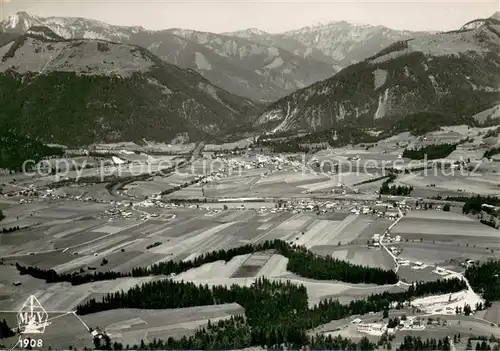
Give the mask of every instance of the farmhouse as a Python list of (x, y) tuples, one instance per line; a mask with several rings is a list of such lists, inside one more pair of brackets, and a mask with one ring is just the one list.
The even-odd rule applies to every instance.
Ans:
[(357, 330), (362, 333), (365, 333), (373, 335), (382, 335), (387, 329), (387, 328), (385, 324), (377, 323), (359, 323), (357, 326)]

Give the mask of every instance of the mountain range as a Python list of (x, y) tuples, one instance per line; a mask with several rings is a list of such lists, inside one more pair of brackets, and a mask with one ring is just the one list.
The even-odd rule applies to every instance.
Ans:
[(31, 27), (26, 33), (0, 48), (0, 124), (5, 130), (42, 139), (46, 142), (59, 143), (74, 146), (91, 144), (96, 141), (112, 142), (126, 140), (138, 141), (143, 138), (165, 141), (169, 141), (186, 132), (193, 139), (209, 139), (230, 127), (254, 120), (258, 107), (251, 101), (232, 94), (214, 85), (193, 70), (185, 69), (169, 64), (142, 47), (100, 40), (78, 39), (63, 39), (46, 27)]
[(500, 101), (500, 22), (495, 15), (490, 18), (471, 21), (458, 30), (442, 33), (429, 34), (411, 39), (400, 41), (389, 46), (364, 61), (349, 66), (332, 77), (295, 92), (269, 105), (266, 111), (256, 121), (255, 126), (273, 132), (321, 130), (334, 127), (341, 122), (367, 126), (386, 126), (416, 114), (427, 113), (441, 116), (440, 120), (453, 123), (497, 105)]
[(254, 29), (239, 31), (227, 34), (249, 39), (249, 40), (270, 46), (275, 45), (303, 57), (311, 57), (317, 60), (332, 64), (338, 70), (363, 60), (377, 53), (385, 47), (395, 42), (428, 34), (424, 32), (418, 32), (395, 30), (382, 26), (360, 25), (354, 25), (344, 21), (325, 24), (302, 28), (279, 34), (271, 34)]
[(34, 26), (45, 26), (64, 39), (96, 39), (142, 46), (167, 62), (181, 67), (194, 69), (214, 84), (237, 95), (258, 101), (270, 102), (331, 76), (341, 69), (352, 63), (359, 62), (376, 53), (382, 48), (396, 41), (410, 38), (423, 34), (404, 31), (398, 31), (378, 26), (367, 26), (353, 25), (346, 22), (335, 22), (322, 26), (308, 27), (281, 34), (272, 34), (252, 29), (231, 33), (218, 34), (182, 29), (171, 29), (152, 31), (139, 26), (131, 27), (110, 25), (102, 22), (81, 18), (49, 17), (45, 18), (31, 15), (25, 12), (19, 12), (0, 23), (1, 32), (21, 35)]
[(235, 132), (307, 132), (332, 128), (341, 123), (372, 127), (389, 128), (407, 118), (427, 113), (441, 123), (454, 123), (500, 104), (500, 24), (499, 15), (471, 21), (458, 30), (442, 33), (418, 33), (395, 31), (383, 27), (353, 26), (341, 21), (279, 34), (271, 34), (255, 29), (219, 34), (180, 29), (152, 31), (139, 27), (112, 26), (98, 21), (79, 18), (38, 17), (19, 12), (0, 23), (0, 124), (4, 129), (48, 142), (79, 146), (99, 142), (136, 141), (144, 138), (161, 141), (184, 140), (213, 140)]

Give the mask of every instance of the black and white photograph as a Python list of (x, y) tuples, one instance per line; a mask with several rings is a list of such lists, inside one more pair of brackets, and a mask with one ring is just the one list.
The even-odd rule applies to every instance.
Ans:
[(0, 350), (237, 350), (241, 351), (288, 350), (500, 351), (500, 0), (176, 0), (0, 0)]

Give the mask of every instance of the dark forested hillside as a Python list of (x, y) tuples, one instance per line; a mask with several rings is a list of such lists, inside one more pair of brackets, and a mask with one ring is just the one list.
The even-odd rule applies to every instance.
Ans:
[(440, 144), (438, 145), (430, 145), (426, 146), (416, 149), (405, 149), (403, 152), (402, 157), (408, 158), (416, 160), (421, 160), (425, 159), (430, 160), (444, 158), (448, 157), (452, 152), (456, 150), (458, 144)]
[(500, 301), (500, 261), (492, 261), (479, 265), (473, 265), (466, 270), (465, 276), (469, 281), (474, 290), (482, 295), (488, 304), (495, 301)]
[[(144, 48), (95, 40), (63, 40), (54, 34), (48, 36), (46, 28), (39, 28), (19, 37), (0, 60), (0, 125), (19, 134), (27, 134), (44, 141), (72, 146), (81, 146), (99, 142), (136, 141), (144, 138), (169, 142), (180, 133), (188, 133), (192, 140), (209, 140), (224, 133), (230, 126), (239, 125), (253, 120), (259, 107), (249, 100), (234, 95), (212, 84), (196, 72), (168, 64)], [(51, 55), (56, 49), (58, 53), (56, 60)]]
[[(404, 41), (385, 48), (378, 54), (366, 60), (347, 67), (332, 77), (302, 89), (269, 105), (265, 112), (261, 114), (255, 125), (267, 131), (279, 132), (284, 131), (315, 131), (334, 128), (340, 123), (348, 122), (361, 124), (366, 127), (381, 125), (397, 129), (402, 129), (401, 123), (420, 132), (442, 125), (459, 124), (465, 120), (472, 121), (473, 115), (499, 104), (500, 99), (496, 89), (500, 76), (498, 69), (500, 58), (497, 53), (500, 48), (499, 34), (500, 22), (494, 19), (488, 19), (479, 27), (467, 30), (438, 33)], [(427, 114), (429, 118), (419, 127), (413, 123), (418, 117)]]
[[(26, 136), (13, 133), (4, 128), (8, 127), (0, 121), (0, 143), (0, 169), (7, 169), (15, 171), (21, 171), (25, 161), (33, 161), (26, 166), (32, 166), (39, 161), (46, 157), (59, 156), (63, 155), (64, 151), (62, 149), (54, 147), (50, 147), (35, 139)], [(0, 116), (2, 113), (0, 110)]]

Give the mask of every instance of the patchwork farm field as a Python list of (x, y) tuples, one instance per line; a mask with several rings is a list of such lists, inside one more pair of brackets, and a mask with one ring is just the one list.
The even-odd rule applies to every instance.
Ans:
[[(236, 170), (224, 178), (216, 178), (206, 184), (189, 186), (166, 196), (166, 198), (179, 199), (205, 196), (211, 198), (232, 198), (255, 197), (281, 197), (285, 195), (289, 197), (299, 197), (305, 194), (328, 194), (344, 185), (350, 187), (360, 183), (380, 176), (379, 173), (357, 172), (350, 170), (336, 174), (329, 174), (327, 169), (306, 168), (275, 170), (271, 172), (269, 168), (245, 169)], [(371, 190), (372, 186), (367, 188)]]
[[(441, 267), (459, 271), (465, 270), (459, 265), (467, 260), (471, 259), (477, 262), (500, 258), (500, 240), (499, 231), (483, 224), (472, 218), (458, 213), (427, 210), (429, 211), (411, 211), (391, 229), (391, 236), (400, 235), (402, 241), (396, 245), (402, 250), (401, 257), (412, 262), (420, 262), (431, 267), (437, 264)], [(409, 280), (434, 280), (438, 278), (434, 273), (424, 279), (425, 271), (411, 269), (411, 267), (401, 267), (399, 274)]]
[[(162, 212), (179, 214), (174, 220), (151, 219), (144, 221), (129, 219), (115, 220), (111, 222), (94, 218), (87, 213), (83, 220), (57, 222), (50, 226), (37, 226), (17, 233), (21, 237), (9, 236), (8, 242), (16, 244), (0, 266), (0, 311), (18, 310), (28, 296), (35, 295), (49, 313), (51, 320), (51, 328), (68, 324), (68, 337), (52, 331), (44, 339), (52, 345), (70, 344), (76, 347), (90, 346), (92, 341), (85, 326), (102, 328), (115, 340), (131, 345), (150, 338), (180, 337), (191, 334), (210, 320), (215, 321), (245, 312), (237, 305), (206, 306), (188, 309), (164, 310), (134, 310), (122, 309), (87, 315), (79, 319), (72, 313), (78, 305), (90, 299), (100, 299), (108, 293), (123, 291), (144, 283), (169, 278), (164, 276), (155, 276), (139, 278), (122, 278), (73, 286), (68, 283), (50, 283), (19, 273), (13, 264), (31, 265), (54, 270), (58, 273), (92, 269), (99, 271), (112, 271), (128, 272), (135, 267), (144, 267), (167, 260), (190, 260), (203, 253), (269, 240), (279, 239), (318, 249), (332, 247), (336, 252), (338, 241), (363, 242), (376, 231), (382, 231), (390, 222), (364, 216), (333, 212), (322, 217), (312, 213), (260, 213), (254, 210), (227, 210), (209, 215), (206, 210), (188, 209), (168, 210)], [(380, 286), (341, 283), (336, 281), (318, 281), (297, 276), (287, 271), (288, 258), (272, 252), (260, 252), (233, 257), (229, 262), (217, 261), (181, 273), (171, 279), (210, 286), (235, 284), (249, 286), (260, 277), (304, 285), (308, 293), (310, 307), (327, 298), (336, 298), (344, 302), (368, 296), (374, 292), (399, 291), (403, 289), (394, 285)], [(357, 263), (368, 253), (366, 248), (350, 245), (349, 252), (355, 253), (345, 258)], [(363, 264), (379, 266), (377, 255)], [(12, 318), (8, 312), (2, 312), (6, 319)], [(381, 265), (390, 267), (390, 259)], [(43, 247), (42, 242), (51, 243)], [(380, 256), (382, 262), (388, 258)]]
[[(63, 273), (92, 270), (98, 272), (115, 271), (126, 273), (137, 267), (147, 267), (153, 264), (170, 260), (188, 261), (208, 252), (239, 247), (246, 244), (278, 239), (307, 248), (317, 255), (328, 256), (365, 266), (393, 269), (396, 263), (386, 250), (366, 247), (375, 234), (383, 234), (391, 226), (392, 220), (340, 210), (323, 214), (299, 212), (259, 211), (260, 207), (273, 208), (275, 203), (245, 203), (246, 209), (238, 209), (243, 203), (231, 203), (228, 210), (223, 209), (224, 203), (170, 208), (145, 208), (141, 210), (127, 205), (127, 211), (138, 212), (130, 218), (105, 219), (99, 215), (111, 205), (55, 199), (53, 202), (35, 202), (28, 204), (11, 204), (4, 212), (9, 216), (25, 216), (38, 224), (17, 232), (2, 234), (3, 263), (0, 267), (0, 311), (18, 310), (28, 296), (35, 295), (46, 309), (53, 315), (53, 326), (70, 324), (71, 335), (66, 338), (55, 332), (46, 337), (55, 345), (68, 342), (74, 346), (89, 346), (91, 342), (86, 326), (104, 328), (112, 338), (125, 344), (135, 344), (141, 339), (188, 336), (210, 319), (214, 321), (245, 312), (239, 305), (225, 305), (173, 310), (136, 310), (122, 309), (86, 315), (81, 321), (72, 313), (78, 305), (90, 299), (99, 299), (111, 292), (125, 291), (147, 282), (168, 279), (212, 286), (250, 286), (260, 277), (303, 285), (307, 289), (310, 307), (329, 298), (338, 299), (343, 303), (364, 298), (374, 293), (405, 291), (408, 286), (401, 284), (376, 286), (367, 284), (352, 284), (335, 281), (320, 281), (301, 277), (286, 270), (289, 259), (273, 251), (258, 252), (234, 257), (228, 261), (211, 262), (171, 277), (159, 276), (128, 278), (94, 282), (73, 286), (68, 283), (50, 283), (25, 275), (20, 275), (14, 264), (50, 269)], [(436, 280), (440, 276), (431, 272), (435, 264), (460, 271), (459, 263), (467, 259), (482, 260), (499, 256), (493, 245), (498, 242), (497, 230), (492, 231), (472, 218), (455, 213), (436, 211), (411, 211), (391, 229), (391, 236), (400, 235), (403, 241), (394, 245), (402, 250), (401, 256), (414, 262), (419, 261), (428, 266), (424, 269), (412, 269), (412, 265), (399, 267), (399, 277), (407, 282)], [(289, 180), (297, 189), (305, 184), (300, 177)], [(156, 213), (158, 217), (138, 218), (141, 213)], [(263, 177), (263, 183), (275, 184), (273, 177)], [(245, 186), (260, 186), (258, 182), (249, 181)]]
[[(432, 169), (418, 173), (401, 175), (395, 183), (414, 187), (415, 191), (414, 196), (435, 196), (439, 195), (444, 196), (455, 194), (462, 197), (464, 193), (471, 194), (494, 195), (498, 196), (500, 193), (500, 189), (498, 186), (498, 174), (493, 172), (485, 173), (467, 173), (461, 174), (465, 171), (455, 170), (446, 170)], [(434, 195), (429, 195), (431, 193)]]
[(489, 241), (498, 242), (498, 230), (484, 225), (477, 221), (463, 215), (451, 212), (417, 211), (412, 211), (400, 221), (397, 225), (392, 228), (391, 233), (403, 236), (403, 238), (411, 240), (423, 238), (424, 240), (445, 241), (456, 241), (469, 242), (473, 244), (484, 241)]
[[(44, 222), (27, 230), (6, 234), (2, 238), (5, 251), (1, 283), (8, 287), (7, 297), (0, 302), (0, 306), (5, 309), (18, 307), (19, 298), (35, 294), (43, 304), (54, 310), (67, 310), (92, 297), (99, 297), (108, 292), (124, 290), (143, 282), (164, 277), (130, 278), (72, 286), (66, 283), (46, 284), (40, 280), (20, 275), (12, 264), (17, 262), (25, 266), (35, 266), (45, 269), (52, 269), (59, 273), (76, 272), (82, 270), (130, 272), (134, 267), (146, 267), (152, 264), (169, 260), (190, 260), (204, 253), (277, 239), (304, 246), (320, 254), (330, 255), (360, 264), (391, 269), (393, 265), (392, 259), (381, 250), (371, 251), (365, 247), (366, 241), (376, 233), (383, 232), (391, 222), (387, 220), (339, 212), (326, 214), (281, 212), (277, 213), (248, 210), (224, 210), (214, 213), (194, 208), (166, 209), (157, 210), (162, 216), (144, 221), (136, 219), (117, 219), (110, 221), (97, 218), (97, 214), (102, 207), (88, 206), (77, 207), (66, 214), (59, 206), (69, 207), (67, 202), (52, 207), (30, 204), (12, 209), (19, 212), (29, 209), (44, 221), (52, 212), (65, 220)], [(348, 286), (337, 282), (305, 282), (299, 277), (290, 276), (286, 269), (288, 259), (269, 251), (250, 255), (238, 256), (227, 262), (214, 262), (180, 274), (173, 279), (213, 285), (251, 284), (258, 277), (264, 276), (274, 279), (290, 279), (306, 286), (309, 292), (310, 303), (316, 303), (326, 296), (343, 296), (348, 299), (351, 289), (360, 289), (357, 285)], [(20, 286), (13, 286), (13, 282), (20, 282)], [(78, 208), (84, 211), (76, 216)]]

